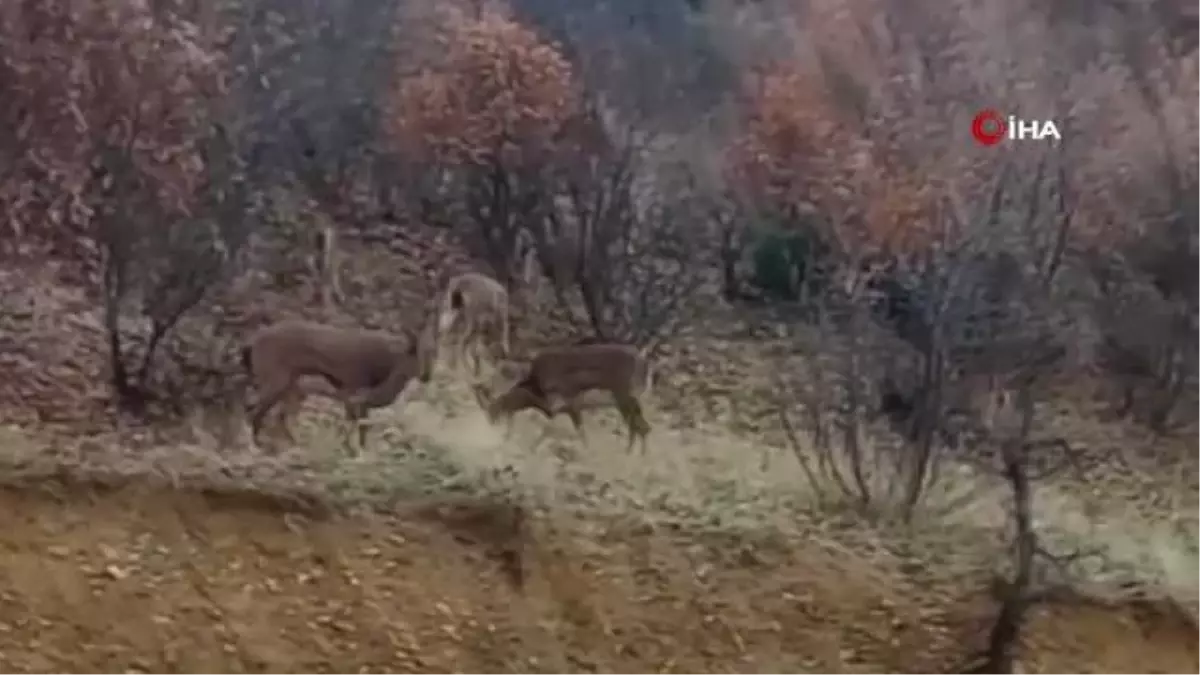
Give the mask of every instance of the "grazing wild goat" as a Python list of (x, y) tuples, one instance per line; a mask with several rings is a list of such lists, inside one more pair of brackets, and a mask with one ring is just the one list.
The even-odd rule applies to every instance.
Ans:
[(510, 433), (513, 414), (532, 407), (551, 419), (558, 413), (567, 413), (585, 445), (587, 441), (580, 414), (583, 394), (592, 391), (608, 391), (629, 431), (628, 451), (632, 450), (635, 441), (640, 440), (641, 451), (645, 453), (650, 426), (646, 419), (639, 399), (652, 385), (652, 368), (638, 349), (628, 345), (585, 340), (578, 344), (553, 347), (541, 350), (531, 362), (526, 376), (501, 395), (489, 401), (487, 393), (477, 386), (474, 393), (493, 423), (503, 416), (508, 417)]
[(478, 376), (480, 369), (480, 350), (485, 340), (491, 340), (493, 351), (498, 347), (502, 356), (507, 357), (510, 352), (510, 334), (509, 299), (506, 289), (497, 281), (482, 274), (472, 272), (459, 275), (451, 279), (444, 292), (438, 325), (438, 336), (445, 335), (453, 329), (456, 334), (452, 350), (453, 362), (466, 358), (468, 348), (472, 350), (473, 360), (472, 372)]
[[(319, 393), (342, 401), (347, 418), (358, 431), (359, 449), (365, 446), (366, 428), (360, 423), (370, 409), (390, 405), (414, 378), (424, 383), (431, 379), (433, 367), (433, 322), (428, 322), (420, 335), (409, 335), (408, 339), (379, 331), (344, 329), (310, 321), (292, 319), (278, 322), (258, 330), (242, 349), (242, 360), (257, 389), (257, 401), (250, 407), (249, 420), (256, 442), (266, 416), (278, 404), (283, 403), (282, 428), (289, 441), (295, 442), (287, 424), (308, 394)], [(314, 377), (322, 379), (333, 388), (333, 393), (305, 386), (301, 380)]]

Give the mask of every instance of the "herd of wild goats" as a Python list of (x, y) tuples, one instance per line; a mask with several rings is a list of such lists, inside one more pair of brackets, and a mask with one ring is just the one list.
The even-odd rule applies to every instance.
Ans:
[[(482, 274), (466, 273), (450, 279), (421, 329), (402, 337), (379, 331), (345, 329), (306, 320), (287, 319), (262, 328), (242, 347), (242, 363), (253, 379), (257, 395), (248, 412), (253, 438), (257, 441), (267, 414), (281, 404), (279, 425), (289, 441), (295, 442), (287, 424), (308, 393), (320, 393), (342, 402), (348, 422), (358, 430), (358, 447), (365, 446), (366, 430), (362, 423), (370, 409), (391, 405), (414, 379), (424, 383), (430, 382), (444, 336), (454, 336), (451, 355), (462, 363), (470, 353), (473, 375), (479, 376), (483, 348), (488, 341), (493, 360), (497, 351), (506, 359), (510, 353), (509, 294), (499, 282)], [(506, 415), (511, 433), (512, 415), (526, 409), (537, 409), (549, 419), (565, 412), (586, 444), (580, 412), (582, 395), (589, 391), (609, 392), (629, 431), (628, 452), (638, 439), (643, 453), (650, 428), (638, 399), (650, 386), (651, 370), (645, 358), (635, 347), (588, 338), (572, 344), (541, 349), (533, 358), (524, 377), (497, 398), (476, 380), (471, 384), (476, 400), (492, 423)], [(305, 386), (314, 379), (323, 380), (331, 389)]]

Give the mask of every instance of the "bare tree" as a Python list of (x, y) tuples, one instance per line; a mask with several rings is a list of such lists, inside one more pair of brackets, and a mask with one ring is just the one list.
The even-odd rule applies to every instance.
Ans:
[[(1012, 373), (987, 391), (985, 436), (984, 443), (995, 452), (998, 462), (993, 462), (1011, 490), (1012, 571), (1007, 578), (998, 579), (995, 588), (999, 608), (984, 648), (974, 661), (963, 666), (963, 672), (984, 673), (1014, 673), (1015, 652), (1019, 643), (1026, 613), (1040, 601), (1049, 597), (1071, 582), (1069, 564), (1090, 552), (1080, 550), (1061, 555), (1053, 553), (1042, 544), (1034, 525), (1033, 495), (1036, 482), (1079, 467), (1074, 450), (1064, 439), (1039, 437), (1035, 402), (1038, 380), (1048, 374), (1035, 364)], [(1055, 582), (1048, 581), (1047, 566), (1064, 575)]]
[[(1033, 369), (1053, 372), (1065, 363), (1072, 321), (1056, 295), (1052, 279), (1058, 267), (1057, 256), (1050, 255), (1069, 226), (1070, 213), (1042, 159), (1014, 156), (993, 182), (989, 191), (965, 207), (949, 194), (939, 229), (960, 234), (936, 249), (882, 266), (851, 264), (844, 269), (842, 280), (820, 299), (819, 322), (801, 350), (818, 355), (806, 370), (804, 388), (784, 387), (782, 398), (799, 402), (800, 412), (781, 412), (810, 481), (830, 485), (864, 510), (896, 510), (907, 517), (914, 513), (927, 489), (938, 481), (949, 450), (957, 461), (980, 433), (981, 401), (999, 380)], [(879, 413), (899, 436), (899, 448), (879, 439), (870, 427)], [(1032, 158), (1036, 169), (1019, 178), (1015, 167)], [(792, 418), (800, 418), (801, 441)], [(1032, 233), (1065, 231), (1053, 236)]]
[(574, 143), (554, 175), (554, 207), (531, 230), (544, 274), (553, 281), (561, 303), (573, 311), (577, 323), (601, 339), (639, 345), (652, 352), (703, 307), (701, 290), (707, 286), (716, 287), (716, 235), (708, 200), (682, 163), (653, 163), (652, 154), (669, 152), (670, 140), (639, 124), (622, 122), (594, 101), (586, 116), (576, 123), (590, 131), (573, 136)]
[(531, 27), (514, 20), (499, 4), (489, 4), (473, 12), (450, 6), (432, 16), (414, 16), (407, 25), (405, 61), (397, 63), (382, 127), (399, 162), (422, 174), (415, 197), (421, 218), (461, 229), (478, 248), (474, 253), (489, 262), (493, 273), (510, 291), (520, 274), (522, 230), (548, 208), (545, 170), (563, 149), (558, 142), (576, 108), (577, 92), (573, 70), (558, 48)]
[[(123, 3), (111, 10), (63, 1), (53, 6), (8, 7), (3, 21), (7, 90), (22, 131), (12, 152), (13, 179), (40, 182), (45, 188), (26, 192), (13, 206), (13, 222), (32, 224), (45, 219), (50, 228), (21, 226), (31, 241), (48, 244), (49, 255), (72, 262), (102, 295), (109, 350), (112, 386), (118, 402), (127, 407), (144, 404), (145, 386), (158, 346), (180, 317), (199, 302), (208, 288), (220, 278), (244, 238), (245, 228), (230, 217), (246, 206), (236, 140), (216, 123), (226, 86), (224, 63), (216, 43), (218, 26), (173, 4), (151, 6)], [(150, 325), (139, 368), (125, 341), (124, 319), (130, 312), (129, 304), (138, 301)], [(32, 39), (47, 30), (47, 40)]]

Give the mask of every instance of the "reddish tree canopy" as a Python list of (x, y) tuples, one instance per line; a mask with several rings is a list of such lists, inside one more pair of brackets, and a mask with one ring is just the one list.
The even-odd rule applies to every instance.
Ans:
[(745, 98), (744, 125), (727, 152), (726, 161), (731, 180), (753, 200), (779, 208), (798, 206), (813, 208), (830, 220), (830, 235), (847, 251), (864, 253), (880, 249), (910, 249), (926, 239), (922, 223), (932, 205), (930, 193), (916, 175), (891, 160), (887, 151), (853, 123), (854, 115), (838, 107), (827, 75), (816, 68), (777, 64), (754, 76)]
[(549, 150), (578, 105), (571, 66), (556, 47), (491, 5), (475, 13), (448, 5), (430, 26), (421, 26), (419, 30), (433, 29), (435, 53), (420, 55), (421, 66), (397, 79), (389, 101), (384, 130), (400, 150), (418, 158), (458, 164), (487, 162), (496, 159), (513, 160)]
[(134, 166), (139, 181), (165, 208), (184, 209), (205, 169), (196, 144), (208, 102), (225, 88), (220, 59), (195, 26), (164, 9), (136, 0), (48, 0), (0, 3), (0, 87), (6, 94), (0, 111), (0, 155), (7, 167), (0, 183), (0, 202), (7, 216), (6, 226), (25, 246), (49, 243), (62, 253), (89, 255), (93, 250), (88, 192), (94, 189), (102, 152), (119, 151)]

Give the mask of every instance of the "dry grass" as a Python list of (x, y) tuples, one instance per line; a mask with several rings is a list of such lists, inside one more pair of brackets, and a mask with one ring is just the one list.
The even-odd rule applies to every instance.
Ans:
[[(486, 422), (462, 384), (442, 376), (403, 407), (375, 411), (368, 450), (358, 458), (341, 451), (341, 419), (335, 408), (310, 402), (300, 420), (301, 445), (273, 457), (239, 440), (222, 447), (206, 424), (197, 423), (193, 443), (156, 444), (102, 436), (50, 445), (14, 427), (0, 433), (6, 494), (21, 485), (50, 485), (56, 507), (19, 497), (18, 526), (8, 537), (15, 551), (31, 542), (74, 550), (51, 564), (58, 587), (71, 588), (116, 575), (101, 585), (131, 588), (104, 602), (80, 596), (69, 616), (45, 583), (10, 590), (25, 612), (70, 625), (94, 644), (124, 645), (125, 652), (67, 648), (57, 662), (27, 650), (17, 669), (64, 668), (252, 669), (515, 670), (847, 671), (953, 669), (984, 633), (994, 607), (987, 590), (998, 561), (1007, 559), (1003, 485), (963, 468), (933, 497), (929, 516), (908, 528), (817, 505), (791, 452), (715, 426), (672, 429), (666, 415), (650, 413), (656, 427), (648, 455), (627, 454), (615, 412), (589, 415), (591, 451), (583, 450), (566, 420), (556, 420), (544, 441), (545, 422), (537, 415), (519, 415), (512, 440)], [(1053, 548), (1096, 548), (1105, 554), (1081, 567), (1096, 605), (1052, 605), (1036, 613), (1021, 660), (1030, 671), (1115, 671), (1143, 664), (1134, 653), (1165, 649), (1150, 670), (1169, 672), (1196, 653), (1169, 612), (1128, 609), (1111, 581), (1136, 580), (1192, 609), (1197, 589), (1194, 516), (1132, 508), (1119, 491), (1089, 500), (1069, 481), (1039, 491), (1039, 525)], [(244, 637), (229, 645), (189, 642), (188, 616), (176, 613), (193, 594)], [(157, 654), (137, 632), (99, 620), (119, 607), (123, 613), (167, 616), (153, 629), (179, 647)], [(259, 586), (256, 603), (286, 613), (290, 647), (233, 589)], [(188, 501), (192, 487), (211, 495), (239, 495), (235, 507)], [(88, 557), (86, 541), (103, 537), (115, 572)], [(91, 481), (131, 486), (75, 504)], [(331, 511), (313, 506), (336, 506), (373, 514), (321, 525)], [(178, 538), (194, 541), (199, 527), (209, 543), (188, 562)], [(522, 536), (494, 515), (514, 509), (527, 515)], [(93, 520), (102, 527), (85, 533), (47, 524)], [(147, 559), (146, 528), (166, 553)], [(1155, 643), (1126, 638), (1131, 620)], [(282, 505), (287, 510), (282, 531), (268, 515)], [(320, 609), (340, 603), (357, 608), (345, 616)], [(351, 581), (333, 581), (330, 555)], [(319, 582), (296, 582), (293, 576), (308, 568)], [(177, 565), (193, 570), (187, 582), (171, 576)], [(503, 588), (503, 577), (523, 584), (519, 594)], [(400, 578), (386, 571), (399, 562), (410, 566)], [(155, 481), (170, 488), (166, 494), (143, 487)], [(140, 597), (168, 598), (148, 608)]]

